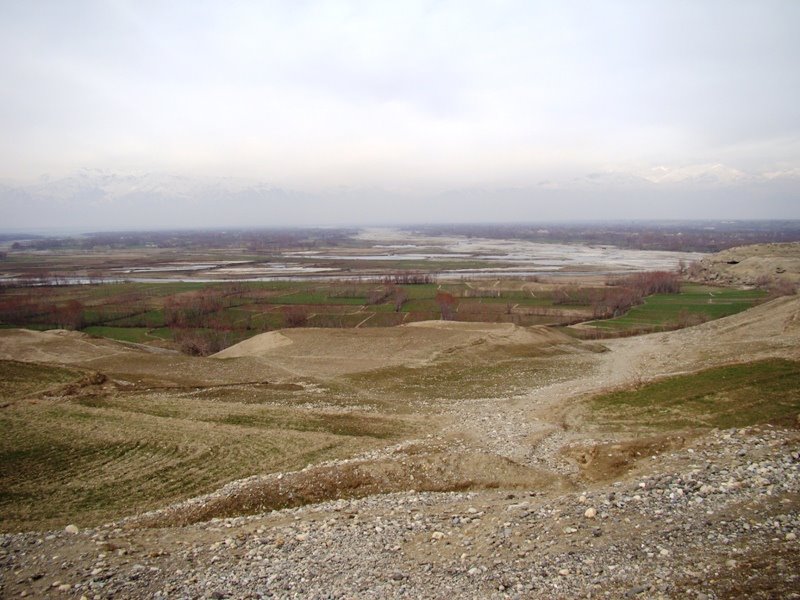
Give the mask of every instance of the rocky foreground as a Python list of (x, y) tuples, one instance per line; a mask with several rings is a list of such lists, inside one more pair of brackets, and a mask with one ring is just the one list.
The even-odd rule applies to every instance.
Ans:
[(713, 432), (695, 439), (680, 450), (647, 459), (622, 480), (564, 494), (534, 490), (445, 493), (400, 493), (333, 502), (253, 516), (223, 519), (183, 527), (141, 528), (124, 521), (93, 529), (3, 535), (0, 539), (0, 593), (3, 597), (104, 598), (670, 598), (800, 598), (800, 431), (765, 427)]

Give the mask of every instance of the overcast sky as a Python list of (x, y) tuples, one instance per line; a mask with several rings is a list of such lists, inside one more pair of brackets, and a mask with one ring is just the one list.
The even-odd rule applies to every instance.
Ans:
[[(442, 212), (452, 190), (481, 189), (490, 203), (492, 190), (568, 190), (587, 209), (619, 190), (650, 183), (673, 190), (677, 207), (689, 212), (707, 185), (728, 186), (747, 209), (738, 216), (800, 217), (800, 3), (794, 0), (481, 1), (285, 1), (7, 0), (0, 3), (0, 178), (13, 184), (45, 175), (58, 179), (85, 167), (121, 173), (166, 173), (194, 177), (236, 177), (312, 194), (346, 187), (436, 198)], [(355, 210), (361, 200), (349, 200), (344, 209)]]

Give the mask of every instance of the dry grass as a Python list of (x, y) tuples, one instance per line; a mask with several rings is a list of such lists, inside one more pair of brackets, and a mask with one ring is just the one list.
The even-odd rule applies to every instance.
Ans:
[(576, 462), (580, 469), (582, 477), (591, 482), (612, 481), (624, 474), (637, 463), (662, 453), (679, 449), (686, 443), (687, 437), (680, 435), (671, 435), (667, 436), (656, 436), (638, 439), (626, 440), (595, 444), (581, 444), (564, 447), (563, 454)]
[(52, 399), (43, 398), (15, 402), (0, 411), (0, 509), (4, 530), (57, 527), (73, 521), (81, 525), (94, 524), (210, 491), (230, 481), (255, 474), (298, 469), (323, 460), (350, 456), (407, 435), (416, 428), (414, 422), (354, 412), (334, 412), (251, 403), (211, 400), (193, 396), (193, 392), (155, 392), (123, 393), (105, 389)]
[(427, 491), (456, 491), (472, 489), (550, 489), (567, 484), (551, 473), (517, 464), (499, 456), (477, 452), (466, 452), (458, 454), (437, 452), (423, 452), (412, 454), (403, 453), (385, 459), (354, 462), (330, 466), (322, 466), (286, 474), (279, 479), (274, 477), (249, 482), (234, 492), (217, 495), (202, 502), (182, 504), (136, 520), (137, 525), (152, 526), (180, 526), (216, 518), (253, 514), (340, 498), (356, 498), (378, 493), (387, 493), (410, 490)]
[(0, 360), (0, 397), (3, 403), (26, 397), (30, 395), (58, 389), (67, 384), (77, 382), (84, 377), (83, 373), (73, 369), (8, 360)]
[[(761, 306), (743, 315), (659, 338), (615, 342), (610, 353), (594, 354), (585, 345), (548, 332), (509, 327), (419, 326), (400, 329), (379, 355), (384, 338), (375, 332), (287, 332), (293, 343), (260, 355), (219, 360), (158, 353), (68, 333), (0, 332), (0, 357), (17, 354), (31, 363), (5, 362), (0, 417), (0, 514), (5, 530), (94, 524), (211, 492), (231, 481), (255, 475), (292, 472), (316, 464), (281, 494), (263, 489), (219, 508), (219, 514), (401, 489), (441, 490), (543, 483), (536, 473), (517, 470), (518, 465), (474, 459), (427, 446), (405, 456), (329, 470), (319, 464), (328, 459), (348, 458), (410, 438), (421, 439), (462, 417), (454, 408), (462, 399), (506, 398), (585, 374), (586, 391), (626, 381), (609, 375), (649, 365), (649, 352), (663, 359), (657, 366), (674, 372), (705, 363), (704, 354), (713, 352), (717, 363), (734, 353), (760, 348), (794, 357), (800, 319), (795, 299), (785, 299)], [(595, 399), (590, 421), (582, 413), (576, 426), (621, 432), (639, 431), (651, 436), (702, 423), (710, 427), (797, 417), (798, 362), (774, 360), (686, 376)], [(623, 446), (602, 469), (611, 473), (657, 447)], [(327, 378), (313, 376), (330, 357), (340, 358), (347, 368), (331, 367)], [(59, 360), (66, 364), (59, 366), (32, 363)], [(475, 428), (476, 442), (485, 433)]]
[[(153, 353), (75, 334), (6, 333), (6, 352), (20, 351), (30, 358), (63, 356), (73, 361), (70, 369), (9, 362), (27, 384), (24, 394), (0, 412), (0, 512), (5, 530), (94, 524), (210, 492), (231, 481), (259, 474), (295, 471), (333, 458), (345, 458), (434, 430), (438, 425), (436, 399), (478, 397), (496, 393), (509, 393), (534, 381), (557, 380), (560, 375), (547, 365), (547, 356), (563, 353), (554, 343), (565, 339), (557, 334), (529, 332), (511, 327), (473, 326), (459, 329), (428, 327), (397, 330), (390, 348), (378, 358), (399, 365), (324, 381), (285, 374), (303, 366), (302, 355), (283, 357), (284, 366), (276, 370), (269, 357), (244, 357), (222, 360)], [(399, 470), (395, 462), (321, 473), (317, 479), (299, 483), (288, 500), (279, 494), (242, 507), (277, 507), (327, 498), (401, 489), (460, 489), (530, 481), (530, 473), (498, 478), (509, 466), (490, 465), (491, 476), (483, 472), (486, 461), (425, 456), (414, 458)], [(371, 356), (386, 339), (371, 332), (339, 333), (304, 331), (282, 350), (310, 350), (322, 361), (341, 355), (357, 370), (360, 356)], [(419, 369), (403, 365), (427, 357)], [(87, 369), (107, 375), (87, 380)], [(519, 339), (539, 341), (543, 344), (516, 343)]]

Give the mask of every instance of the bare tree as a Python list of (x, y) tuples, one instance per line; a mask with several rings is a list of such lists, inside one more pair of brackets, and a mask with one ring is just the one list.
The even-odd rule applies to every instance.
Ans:
[(436, 302), (439, 307), (442, 320), (453, 320), (455, 315), (455, 310), (456, 300), (454, 296), (447, 292), (438, 292), (435, 297)]
[(395, 312), (400, 312), (403, 306), (408, 300), (408, 296), (405, 290), (400, 287), (396, 287), (394, 290), (393, 300)]

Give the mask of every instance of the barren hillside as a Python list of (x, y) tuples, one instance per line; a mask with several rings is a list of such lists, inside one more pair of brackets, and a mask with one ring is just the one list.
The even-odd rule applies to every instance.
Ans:
[[(152, 444), (163, 444), (156, 427), (181, 431), (179, 447), (195, 445), (200, 461), (171, 460), (172, 485), (212, 464), (245, 464), (250, 475), (205, 493), (105, 524), (89, 519), (63, 530), (83, 513), (64, 496), (61, 519), (52, 514), (44, 522), (62, 532), (3, 535), (0, 556), (4, 595), (112, 597), (315, 598), (388, 597), (539, 598), (593, 596), (667, 598), (798, 597), (797, 535), (800, 531), (800, 455), (798, 385), (800, 350), (800, 297), (784, 297), (736, 315), (683, 330), (591, 344), (578, 342), (547, 329), (473, 324), (424, 323), (387, 330), (286, 330), (258, 336), (207, 360), (163, 355), (68, 334), (3, 333), (4, 357), (96, 370), (100, 364), (109, 380), (63, 394), (56, 389), (15, 399), (3, 409), (4, 424), (76, 405), (119, 419), (132, 405), (149, 416), (129, 423), (148, 432)], [(287, 467), (304, 443), (318, 448), (306, 466)], [(213, 431), (215, 442), (231, 448), (230, 456), (196, 445)], [(661, 387), (668, 386), (669, 407), (647, 404)], [(170, 389), (152, 390), (152, 382), (164, 377)], [(75, 485), (75, 471), (59, 484), (60, 489)], [(196, 374), (199, 382), (190, 390), (179, 385)], [(120, 373), (138, 373), (142, 382), (122, 380)], [(278, 450), (286, 459), (265, 459)]]
[(438, 358), (477, 347), (524, 346), (541, 351), (561, 345), (577, 346), (573, 339), (544, 326), (525, 328), (510, 324), (426, 321), (385, 329), (291, 329), (261, 334), (224, 350), (213, 357), (221, 359), (248, 357), (261, 359), (265, 363), (305, 377), (330, 377), (395, 366), (421, 366), (435, 362)]
[(736, 285), (753, 285), (770, 281), (785, 281), (795, 285), (800, 284), (800, 242), (792, 243), (747, 245), (725, 250), (703, 259), (700, 263), (699, 277), (708, 281)]

